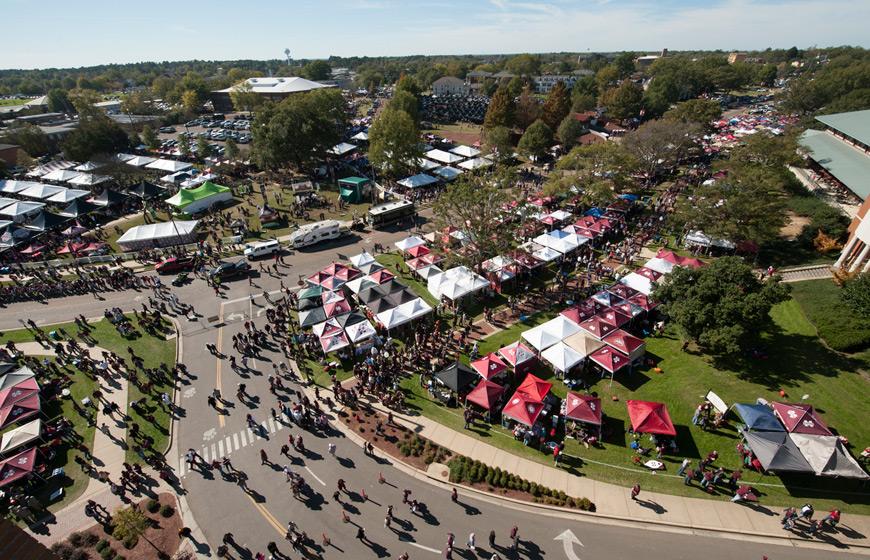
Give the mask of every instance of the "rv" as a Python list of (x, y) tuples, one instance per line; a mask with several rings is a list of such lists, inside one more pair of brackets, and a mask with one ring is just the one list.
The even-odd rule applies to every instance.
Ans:
[(400, 200), (398, 201), (393, 201), (371, 207), (368, 214), (370, 225), (376, 229), (396, 222), (411, 216), (415, 213), (414, 202), (406, 200)]
[(347, 223), (334, 220), (324, 220), (326, 221), (317, 222), (300, 226), (291, 236), (289, 242), (290, 247), (296, 249), (306, 247), (324, 241), (335, 239), (341, 236), (350, 235), (350, 228)]

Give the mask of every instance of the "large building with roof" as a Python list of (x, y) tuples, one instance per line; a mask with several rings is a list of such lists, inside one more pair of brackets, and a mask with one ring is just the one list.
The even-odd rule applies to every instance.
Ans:
[(835, 264), (835, 268), (851, 271), (870, 271), (870, 218), (867, 213), (870, 208), (870, 110), (865, 110), (839, 114), (819, 116), (815, 118), (826, 126), (826, 130), (807, 130), (801, 138), (800, 142), (807, 150), (809, 156), (822, 172), (838, 182), (863, 202), (849, 228), (850, 236), (839, 259)]
[[(298, 77), (259, 77), (246, 80), (251, 86), (253, 91), (265, 99), (274, 102), (278, 102), (292, 95), (299, 93), (306, 93), (318, 89), (336, 86), (323, 84)], [(235, 85), (221, 90), (212, 91), (210, 96), (215, 111), (225, 112), (235, 110), (229, 93), (239, 86)]]

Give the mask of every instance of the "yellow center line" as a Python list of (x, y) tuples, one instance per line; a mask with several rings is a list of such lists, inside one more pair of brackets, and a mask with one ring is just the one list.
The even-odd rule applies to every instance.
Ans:
[(247, 496), (263, 516), (276, 530), (282, 537), (286, 535), (286, 530), (282, 526), (266, 508), (264, 505), (260, 504), (248, 493), (246, 493)]
[[(216, 387), (219, 392), (221, 391), (221, 358), (220, 357), (222, 346), (222, 341), (223, 317), (224, 311), (223, 306), (220, 307), (218, 323), (221, 325), (218, 329), (218, 341), (216, 345), (218, 354), (216, 368)], [(218, 402), (217, 406), (219, 414), (219, 425), (221, 428), (225, 427), (224, 408), (222, 403)], [(221, 396), (223, 397), (223, 393), (221, 392)]]

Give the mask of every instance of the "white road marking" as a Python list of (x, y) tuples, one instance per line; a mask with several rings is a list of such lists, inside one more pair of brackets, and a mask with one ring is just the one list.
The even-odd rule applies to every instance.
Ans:
[(223, 457), (225, 455), (224, 450), (224, 444), (223, 440), (219, 440), (218, 445), (218, 450), (219, 456)]
[(200, 454), (204, 462), (208, 463), (208, 448), (206, 447), (204, 448), (203, 448), (201, 453)]
[(577, 538), (571, 530), (568, 529), (553, 539), (562, 541), (565, 554), (568, 560), (580, 560), (574, 551), (573, 544), (578, 544), (582, 547), (584, 546), (581, 541)]
[(274, 420), (270, 417), (268, 420), (269, 428), (269, 432), (272, 433), (276, 432), (277, 430), (276, 431)]
[(232, 436), (233, 440), (233, 445), (234, 443), (233, 449), (237, 450), (240, 449), (239, 440), (239, 434), (235, 432)]
[(231, 443), (231, 439), (228, 435), (226, 438), (226, 454), (224, 455), (227, 455), (231, 453), (233, 449)]
[(322, 486), (326, 486), (324, 482), (318, 477), (317, 477), (311, 469), (307, 466), (303, 467), (311, 474), (311, 476), (315, 478)]
[(216, 444), (212, 443), (210, 448), (212, 460), (214, 460), (217, 458), (216, 451)]
[(244, 447), (248, 444), (247, 443), (245, 436), (245, 432), (243, 431), (238, 433), (241, 439), (241, 446)]
[(257, 440), (261, 439), (257, 435), (256, 437), (251, 428), (248, 428), (247, 431), (249, 441), (253, 444), (255, 440), (255, 436)]
[(401, 538), (397, 540), (404, 543), (409, 544), (418, 548), (432, 552), (440, 555), (443, 551), (425, 546), (412, 541)]

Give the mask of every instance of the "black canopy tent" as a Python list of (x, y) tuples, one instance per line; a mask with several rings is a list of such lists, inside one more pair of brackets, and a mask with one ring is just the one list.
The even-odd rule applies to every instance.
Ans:
[(457, 361), (435, 374), (435, 376), (441, 383), (453, 391), (458, 393), (473, 383), (473, 381), (479, 377), (479, 373), (462, 363)]
[(142, 180), (139, 185), (129, 191), (129, 194), (144, 199), (151, 198), (165, 194), (167, 191), (159, 186), (144, 180)]
[(44, 232), (50, 230), (63, 224), (70, 220), (71, 218), (67, 216), (63, 216), (42, 210), (33, 220), (23, 226), (26, 228), (35, 231)]
[(128, 198), (128, 196), (122, 193), (106, 188), (99, 196), (93, 199), (93, 203), (98, 206), (107, 207), (122, 202)]
[(102, 207), (81, 199), (76, 199), (65, 209), (57, 214), (73, 218), (75, 218), (86, 215), (101, 209)]

